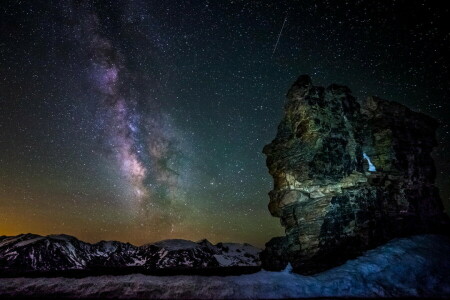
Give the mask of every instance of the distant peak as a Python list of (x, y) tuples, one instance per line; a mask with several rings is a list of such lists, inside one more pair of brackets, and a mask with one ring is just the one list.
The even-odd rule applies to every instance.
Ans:
[(179, 239), (167, 239), (150, 244), (147, 246), (154, 246), (159, 248), (163, 248), (170, 251), (174, 250), (189, 249), (193, 248), (198, 247), (198, 244), (194, 242), (189, 240)]
[(205, 239), (202, 239), (196, 242), (197, 244), (212, 245), (212, 244), (209, 240)]

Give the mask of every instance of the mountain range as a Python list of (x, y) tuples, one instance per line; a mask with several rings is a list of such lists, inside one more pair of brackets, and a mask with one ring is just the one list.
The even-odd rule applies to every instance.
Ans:
[(191, 274), (224, 275), (251, 273), (261, 270), (259, 255), (261, 250), (249, 244), (221, 243), (214, 245), (205, 239), (197, 242), (178, 239), (165, 240), (140, 246), (114, 241), (103, 241), (93, 244), (81, 241), (74, 237), (65, 234), (41, 236), (34, 234), (22, 234), (15, 236), (0, 236), (0, 276), (58, 276), (81, 277), (91, 275), (140, 273), (160, 275)]

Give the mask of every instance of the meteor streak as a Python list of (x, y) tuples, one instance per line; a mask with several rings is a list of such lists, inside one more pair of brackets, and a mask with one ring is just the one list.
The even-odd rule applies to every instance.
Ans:
[(282, 25), (282, 27), (280, 31), (275, 45), (274, 48), (272, 55), (272, 58), (277, 48), (280, 38), (286, 22), (287, 20), (287, 16), (286, 16)]

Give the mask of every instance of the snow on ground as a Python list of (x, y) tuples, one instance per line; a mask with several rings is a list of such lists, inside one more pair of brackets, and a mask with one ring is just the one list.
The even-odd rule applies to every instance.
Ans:
[(138, 274), (119, 276), (110, 276), (88, 277), (79, 279), (69, 278), (0, 278), (0, 295), (33, 296), (57, 295), (61, 297), (90, 297), (171, 299), (176, 298), (225, 299), (280, 298), (319, 297), (393, 297), (419, 296), (450, 297), (450, 238), (436, 235), (422, 235), (409, 238), (398, 239), (368, 252), (364, 255), (341, 266), (314, 276), (304, 276), (292, 273), (288, 270), (277, 272), (260, 271), (254, 274), (222, 277), (218, 276), (149, 276)]

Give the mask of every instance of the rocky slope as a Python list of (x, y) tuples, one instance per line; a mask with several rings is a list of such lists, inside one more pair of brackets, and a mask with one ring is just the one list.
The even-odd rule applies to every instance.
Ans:
[(434, 184), (435, 170), (431, 152), (437, 144), (435, 134), (438, 123), (433, 119), (423, 114), (414, 112), (398, 103), (370, 97), (360, 105), (346, 86), (332, 85), (326, 88), (314, 86), (307, 75), (299, 77), (287, 94), (288, 101), (285, 106), (285, 114), (278, 128), (277, 136), (263, 151), (267, 157), (267, 165), (274, 180), (274, 188), (269, 194), (270, 198), (269, 209), (272, 215), (280, 218), (287, 236), (275, 238), (268, 242), (261, 256), (264, 268), (271, 270), (282, 270), (289, 261), (297, 272), (308, 275), (342, 263), (347, 259), (396, 237), (425, 232), (444, 232), (448, 230), (448, 219), (443, 210), (438, 191)]
[(184, 240), (167, 240), (138, 247), (130, 244), (113, 241), (104, 241), (94, 244), (86, 243), (67, 235), (57, 235), (41, 236), (33, 234), (23, 234), (18, 236), (6, 237), (0, 237), (0, 275), (4, 276), (53, 274), (58, 275), (73, 274), (87, 275), (91, 274), (124, 273), (131, 273), (136, 272), (165, 274), (186, 273), (192, 272), (197, 273), (204, 271), (213, 270), (217, 273), (226, 272), (232, 267), (234, 273), (256, 271), (260, 268), (259, 249), (247, 244), (220, 243), (215, 246), (206, 240), (195, 242)]

